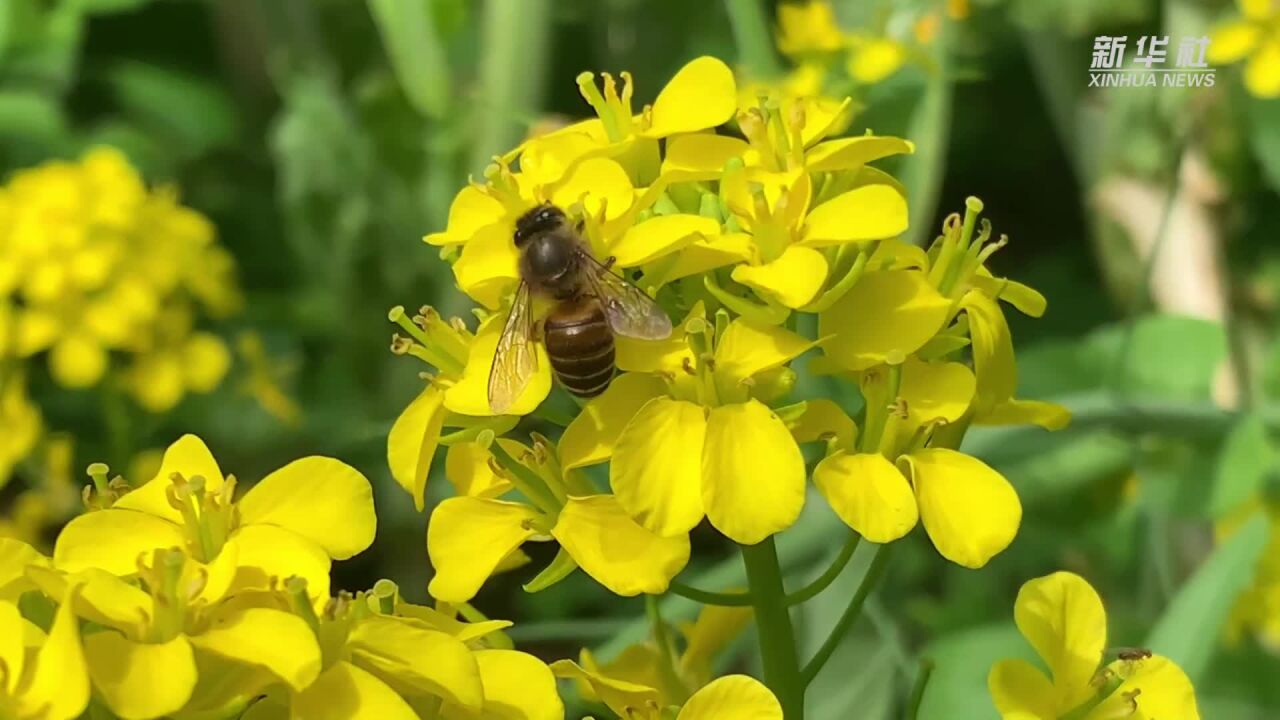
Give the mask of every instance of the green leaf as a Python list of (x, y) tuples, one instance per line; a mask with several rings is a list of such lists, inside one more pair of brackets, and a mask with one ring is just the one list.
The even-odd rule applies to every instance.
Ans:
[(425, 0), (369, 0), (369, 7), (388, 52), (394, 72), (410, 102), (417, 111), (430, 118), (443, 118), (448, 111), (451, 92), (450, 75), (444, 46), (430, 3)]
[(1083, 350), (1086, 361), (1106, 374), (1110, 384), (1117, 394), (1130, 397), (1153, 396), (1172, 399), (1206, 399), (1210, 397), (1213, 377), (1228, 353), (1225, 331), (1219, 323), (1199, 318), (1171, 315), (1152, 315), (1139, 318), (1130, 324), (1116, 325), (1095, 333), (1086, 340)]
[(0, 91), (0, 136), (8, 139), (52, 145), (65, 138), (67, 127), (59, 103), (54, 99), (41, 93), (29, 91)]
[(1236, 598), (1253, 580), (1258, 562), (1266, 545), (1269, 532), (1268, 519), (1259, 513), (1248, 521), (1231, 537), (1217, 548), (1209, 558), (1181, 588), (1147, 638), (1146, 646), (1178, 663), (1195, 685), (1204, 674), (1220, 644), (1222, 631)]
[(1264, 100), (1253, 98), (1248, 104), (1250, 141), (1253, 153), (1260, 166), (1264, 177), (1273, 189), (1280, 191), (1280, 100)]
[[(987, 687), (987, 677), (993, 665), (1000, 660), (1018, 658), (1037, 661), (1029, 645), (1017, 631), (1012, 622), (1005, 622), (947, 634), (938, 639), (924, 654), (935, 662), (936, 666), (926, 690), (918, 714), (918, 720), (988, 720), (997, 715)], [(1011, 614), (1013, 602), (1010, 598), (1007, 612)]]
[(127, 115), (135, 120), (138, 125), (160, 134), (173, 143), (176, 150), (187, 156), (198, 156), (210, 149), (231, 144), (237, 132), (237, 121), (231, 100), (221, 88), (204, 78), (177, 70), (138, 62), (125, 62), (112, 67), (107, 76), (117, 101)]
[(1262, 489), (1267, 478), (1276, 467), (1276, 454), (1262, 418), (1256, 414), (1250, 414), (1239, 419), (1228, 433), (1218, 459), (1210, 504), (1210, 511), (1214, 517), (1219, 517), (1243, 504)]

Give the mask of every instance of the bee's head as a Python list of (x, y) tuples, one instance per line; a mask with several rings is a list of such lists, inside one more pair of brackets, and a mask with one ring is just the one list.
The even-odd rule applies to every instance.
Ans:
[(517, 218), (514, 238), (515, 246), (519, 248), (527, 243), (529, 239), (540, 233), (544, 233), (555, 229), (565, 222), (566, 217), (563, 211), (554, 205), (542, 204), (533, 208)]

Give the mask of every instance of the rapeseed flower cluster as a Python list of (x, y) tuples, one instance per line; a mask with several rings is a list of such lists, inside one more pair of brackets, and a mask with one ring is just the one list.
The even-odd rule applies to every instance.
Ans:
[(1267, 99), (1280, 98), (1280, 6), (1271, 0), (1236, 0), (1239, 16), (1223, 22), (1212, 31), (1207, 51), (1207, 61), (1213, 64), (1228, 64), (1244, 62), (1243, 81), (1247, 90), (1256, 97)]
[[(958, 449), (971, 425), (1037, 424), (1055, 430), (1068, 422), (1064, 408), (1017, 397), (1016, 366), (1005, 306), (1039, 317), (1046, 302), (1033, 288), (993, 275), (986, 262), (1007, 240), (994, 237), (977, 199), (949, 218), (928, 250), (902, 242), (909, 218), (905, 189), (877, 163), (914, 152), (909, 140), (873, 134), (836, 138), (848, 123), (850, 100), (744, 96), (727, 65), (705, 56), (689, 63), (643, 108), (632, 107), (633, 77), (581, 74), (577, 86), (595, 117), (532, 138), (502, 156), (455, 197), (445, 230), (424, 237), (450, 265), (459, 288), (477, 303), (474, 322), (443, 318), (433, 309), (392, 309), (393, 351), (425, 362), (424, 387), (393, 425), (387, 457), (395, 478), (424, 509), (433, 456), (446, 447), (444, 474), (454, 493), (431, 511), (426, 543), (435, 571), (429, 592), (444, 602), (467, 602), (495, 575), (527, 564), (525, 542), (557, 543), (558, 555), (524, 586), (534, 593), (580, 569), (617, 595), (663, 594), (690, 558), (689, 534), (704, 521), (747, 551), (797, 522), (810, 480), (849, 527), (874, 544), (893, 543), (921, 524), (943, 558), (977, 569), (1013, 542), (1022, 516), (1017, 493), (997, 471)], [(544, 203), (561, 207), (578, 230), (583, 249), (645, 293), (674, 321), (666, 339), (614, 338), (617, 375), (603, 392), (566, 416), (569, 400), (554, 383), (541, 344), (521, 396), (497, 414), (487, 401), (488, 379), (521, 276), (513, 232), (516, 219)], [(703, 693), (742, 702), (760, 717), (780, 717), (779, 697), (747, 677), (711, 678), (707, 642), (688, 637), (691, 671), (670, 642), (640, 647), (602, 665), (589, 656), (552, 666), (623, 717), (669, 717), (672, 708), (699, 709)], [(799, 373), (830, 376), (841, 391), (823, 398), (797, 396)], [(522, 416), (537, 416), (543, 430), (518, 433)], [(535, 297), (535, 317), (551, 303)]]
[(209, 393), (228, 371), (231, 355), (221, 339), (196, 327), (200, 317), (225, 317), (241, 306), (231, 255), (216, 242), (212, 223), (195, 211), (180, 204), (172, 188), (149, 189), (120, 151), (98, 147), (76, 162), (56, 161), (16, 173), (0, 191), (0, 316), (4, 329), (0, 357), (43, 357), (55, 382), (67, 388), (85, 388), (100, 384), (114, 364), (127, 391), (148, 411), (165, 412), (188, 392)]
[(61, 531), (51, 558), (14, 539), (0, 539), (0, 707), (6, 717), (56, 720), (89, 714), (130, 719), (219, 717), (392, 718), (514, 717), (539, 720), (564, 717), (551, 668), (532, 656), (512, 650), (501, 621), (464, 622), (447, 610), (405, 603), (394, 584), (383, 580), (368, 592), (330, 594), (330, 561), (349, 558), (370, 546), (377, 526), (370, 484), (359, 472), (335, 459), (315, 456), (298, 460), (266, 476), (238, 498), (236, 478), (224, 474), (202, 440), (188, 434), (169, 447), (155, 478), (134, 487), (98, 464), (89, 469), (94, 482), (85, 494), (88, 509)]
[(831, 0), (804, 0), (777, 4), (775, 44), (791, 65), (781, 78), (745, 77), (742, 88), (743, 98), (752, 99), (763, 93), (795, 98), (825, 98), (828, 103), (845, 96), (860, 97), (865, 89), (890, 79), (911, 65), (933, 70), (928, 48), (936, 42), (945, 22), (964, 20), (971, 13), (969, 0), (945, 0), (923, 3), (868, 3), (858, 8), (863, 21), (859, 26), (850, 25), (848, 18), (841, 18)]

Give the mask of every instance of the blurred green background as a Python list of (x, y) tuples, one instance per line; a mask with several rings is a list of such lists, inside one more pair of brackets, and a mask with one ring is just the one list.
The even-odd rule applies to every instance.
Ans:
[[(1254, 98), (1241, 84), (1239, 66), (1220, 66), (1214, 88), (1088, 88), (1090, 50), (1097, 35), (1200, 35), (1239, 13), (1231, 2), (1180, 0), (997, 0), (966, 2), (835, 2), (844, 29), (901, 41), (909, 60), (890, 77), (855, 88), (861, 109), (848, 132), (905, 135), (920, 149), (891, 169), (911, 190), (914, 240), (926, 243), (968, 194), (982, 197), (996, 230), (1012, 240), (990, 263), (995, 274), (1026, 281), (1049, 297), (1045, 319), (1014, 318), (1022, 396), (1063, 402), (1077, 414), (1071, 429), (1051, 435), (1037, 430), (974, 431), (965, 446), (1011, 478), (1027, 510), (1013, 547), (978, 573), (946, 563), (919, 536), (905, 543), (867, 614), (809, 696), (816, 718), (893, 718), (923, 656), (938, 663), (921, 714), (949, 720), (994, 717), (984, 679), (993, 660), (1030, 653), (1011, 623), (1013, 599), (1022, 581), (1060, 569), (1078, 571), (1097, 587), (1109, 609), (1111, 647), (1155, 645), (1182, 664), (1198, 687), (1203, 718), (1280, 717), (1280, 588), (1280, 560), (1267, 553), (1268, 522), (1234, 520), (1280, 497), (1273, 433), (1280, 422), (1280, 202), (1280, 100)], [(262, 358), (241, 354), (218, 392), (188, 398), (163, 418), (132, 411), (127, 442), (112, 442), (88, 391), (41, 394), (48, 378), (31, 378), (48, 430), (74, 436), (73, 480), (91, 460), (126, 469), (136, 454), (192, 431), (204, 437), (225, 469), (249, 481), (303, 454), (331, 454), (360, 468), (376, 485), (380, 529), (373, 549), (336, 567), (336, 586), (357, 590), (390, 576), (411, 600), (426, 600), (425, 518), (387, 474), (384, 438), (392, 420), (421, 387), (415, 363), (389, 353), (388, 307), (433, 304), (447, 316), (469, 312), (447, 268), (420, 236), (443, 228), (450, 200), (467, 179), (542, 121), (586, 113), (572, 78), (582, 70), (632, 71), (645, 103), (680, 66), (700, 53), (741, 60), (727, 3), (668, 0), (4, 0), (0, 5), (0, 168), (6, 173), (107, 143), (123, 150), (151, 184), (175, 184), (184, 203), (208, 216), (236, 261), (246, 309), (211, 327), (230, 342), (248, 331), (263, 340)], [(520, 592), (528, 568), (491, 582), (474, 603), (487, 614), (517, 620), (516, 638), (548, 659), (602, 644), (603, 655), (644, 634), (642, 602), (611, 597), (580, 573), (537, 596)], [(845, 528), (816, 500), (804, 521), (780, 540), (791, 583), (820, 573), (843, 540)], [(861, 552), (833, 590), (802, 611), (803, 654), (819, 645), (868, 561)], [(741, 580), (737, 558), (713, 532), (698, 532), (689, 577), (704, 586)], [(46, 482), (44, 464), (30, 459), (0, 491), (5, 513)], [(296, 422), (269, 412), (254, 378), (263, 379), (301, 408)], [(751, 639), (743, 639), (723, 663), (750, 670)], [(930, 37), (917, 22), (940, 22)], [(551, 559), (534, 548), (534, 568)], [(691, 607), (675, 599), (672, 618)], [(760, 8), (772, 23), (774, 2)]]

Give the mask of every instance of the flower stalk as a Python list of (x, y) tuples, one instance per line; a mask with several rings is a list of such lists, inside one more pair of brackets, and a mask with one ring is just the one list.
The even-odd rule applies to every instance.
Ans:
[(804, 694), (806, 683), (801, 673), (797, 656), (794, 632), (788, 610), (775, 541), (770, 537), (757, 544), (740, 546), (752, 599), (765, 683), (781, 703), (786, 720), (804, 720)]

